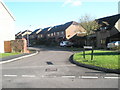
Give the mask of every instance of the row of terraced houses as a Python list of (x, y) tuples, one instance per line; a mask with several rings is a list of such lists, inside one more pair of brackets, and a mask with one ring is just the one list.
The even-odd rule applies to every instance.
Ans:
[[(106, 48), (107, 43), (114, 41), (120, 41), (120, 14), (115, 14), (117, 15), (114, 15), (98, 19), (96, 19), (97, 22), (102, 25), (99, 30), (97, 30), (93, 33), (95, 34), (89, 35), (87, 37), (86, 32), (86, 30), (81, 26), (80, 25), (80, 24), (74, 21), (68, 22), (64, 24), (53, 26), (55, 27), (49, 27), (42, 29), (41, 28), (37, 29), (36, 30), (32, 32), (32, 31), (27, 30), (23, 32), (20, 32), (16, 34), (16, 39), (18, 39), (20, 37), (24, 37), (30, 41), (28, 42), (32, 45), (48, 44), (49, 45), (56, 44), (58, 45), (60, 41), (68, 40), (69, 41), (73, 42), (75, 45), (80, 47), (84, 45), (94, 45), (96, 47), (102, 48)], [(105, 23), (102, 22), (107, 22), (107, 24)], [(85, 39), (88, 38), (88, 40)]]
[[(42, 29), (37, 29), (34, 31), (26, 30), (22, 32), (17, 33), (14, 38), (15, 24), (15, 20), (13, 16), (10, 11), (4, 3), (0, 0), (0, 31), (1, 29), (0, 38), (0, 53), (4, 53), (7, 45), (4, 44), (6, 44), (5, 41), (9, 41), (22, 38), (26, 38), (29, 43), (30, 41), (30, 44), (39, 44), (47, 42), (45, 43), (51, 44), (48, 42), (60, 42), (62, 40), (69, 40), (75, 43), (79, 46), (87, 45), (89, 44), (93, 44), (94, 42), (94, 46), (101, 48), (105, 48), (107, 43), (109, 42), (116, 41), (120, 41), (120, 8), (118, 8), (119, 14), (106, 17), (98, 19), (97, 21), (100, 23), (103, 21), (107, 22), (108, 24), (109, 25), (104, 25), (92, 35), (87, 36), (89, 39), (87, 43), (86, 41), (86, 33), (85, 35), (86, 30), (81, 26), (77, 23), (73, 21), (60, 25), (55, 26), (53, 27), (49, 27)], [(120, 6), (120, 2), (119, 5), (117, 6)]]
[[(68, 22), (64, 24), (53, 26), (55, 27), (49, 27), (42, 29), (41, 28), (37, 29), (29, 34), (29, 37), (30, 44), (34, 45), (37, 44), (48, 44), (46, 43), (51, 44), (57, 44), (61, 41), (66, 40), (70, 40), (70, 42), (72, 38), (76, 36), (85, 36), (86, 32), (86, 31), (83, 27), (79, 25), (80, 24), (74, 21), (70, 21), (72, 22)], [(16, 35), (17, 40), (19, 37), (21, 38), (23, 31), (20, 35), (20, 32), (17, 34)], [(26, 32), (31, 32), (27, 30), (26, 30)], [(26, 36), (23, 37), (27, 37), (27, 35), (26, 33)], [(29, 38), (27, 38), (25, 38), (27, 39)]]

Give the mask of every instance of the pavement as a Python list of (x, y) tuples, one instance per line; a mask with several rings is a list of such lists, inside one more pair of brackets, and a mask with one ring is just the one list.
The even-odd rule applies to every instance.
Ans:
[(0, 64), (1, 64), (14, 61), (28, 57), (35, 55), (39, 52), (38, 51), (34, 51), (36, 50), (32, 51), (31, 53), (26, 53), (15, 55), (5, 57), (1, 58), (0, 59)]
[(23, 58), (16, 61), (2, 64), (2, 84), (2, 88), (118, 88), (118, 74), (107, 73), (100, 71), (94, 70), (76, 66), (76, 65), (69, 62), (69, 58), (74, 52), (68, 50), (68, 51), (63, 50), (65, 49), (52, 48), (48, 48), (40, 47), (32, 48), (31, 46), (31, 48), (39, 51), (37, 54), (30, 57)]
[(25, 53), (23, 54), (15, 55), (4, 57), (0, 60), (4, 61), (13, 59), (27, 55), (29, 55), (29, 53)]

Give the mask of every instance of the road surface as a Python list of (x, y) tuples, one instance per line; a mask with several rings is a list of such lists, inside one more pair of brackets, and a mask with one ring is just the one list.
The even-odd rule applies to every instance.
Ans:
[(118, 88), (118, 74), (106, 73), (99, 71), (93, 70), (77, 66), (69, 62), (69, 58), (74, 52), (68, 50), (53, 48), (34, 48), (40, 52), (37, 55), (29, 57), (19, 60), (3, 64), (2, 65), (2, 88)]

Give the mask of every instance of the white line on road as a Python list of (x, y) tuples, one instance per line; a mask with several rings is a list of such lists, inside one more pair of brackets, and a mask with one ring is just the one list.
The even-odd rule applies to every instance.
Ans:
[(32, 77), (30, 78), (35, 77), (37, 76), (34, 75), (22, 75), (22, 77)]
[(68, 64), (64, 65), (53, 65), (56, 66), (75, 66), (77, 65), (70, 64), (66, 65)]
[(6, 77), (17, 77), (17, 75), (3, 75)]
[(120, 77), (105, 77), (103, 78), (110, 79), (118, 79)]
[(45, 76), (43, 75), (40, 77), (45, 78), (56, 78), (58, 76)]
[(79, 78), (90, 79), (97, 79), (99, 77), (93, 76), (79, 76)]
[(60, 76), (63, 78), (75, 78), (75, 76)]

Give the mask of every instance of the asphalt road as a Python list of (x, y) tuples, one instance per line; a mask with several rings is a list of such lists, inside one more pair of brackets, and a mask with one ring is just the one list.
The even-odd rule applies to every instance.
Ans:
[(106, 73), (99, 71), (93, 70), (77, 66), (69, 62), (69, 56), (71, 56), (74, 52), (68, 50), (52, 48), (34, 48), (40, 52), (37, 55), (29, 57), (16, 61), (3, 64), (2, 65), (2, 88), (118, 88), (118, 74)]

